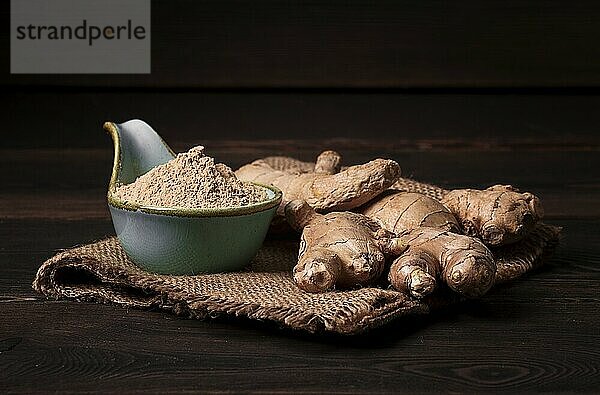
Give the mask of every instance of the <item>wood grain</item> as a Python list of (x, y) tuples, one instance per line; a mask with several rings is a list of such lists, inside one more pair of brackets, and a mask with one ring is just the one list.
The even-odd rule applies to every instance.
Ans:
[[(335, 0), (302, 2), (292, 1), (215, 1), (172, 0), (152, 2), (152, 75), (9, 75), (8, 57), (4, 57), (0, 83), (25, 86), (116, 86), (205, 88), (210, 87), (529, 87), (599, 86), (600, 82), (599, 50), (595, 42), (600, 33), (600, 9), (597, 1), (487, 1), (463, 0), (450, 2), (440, 1), (347, 1)], [(9, 54), (9, 39), (3, 34), (2, 53)], [(4, 2), (2, 12), (8, 21), (8, 2)]]
[[(338, 139), (321, 141), (289, 140), (268, 141), (234, 140), (205, 142), (194, 140), (172, 144), (176, 150), (183, 151), (196, 144), (205, 144), (211, 155), (235, 168), (264, 155), (291, 155), (304, 160), (312, 160), (324, 149), (337, 149), (343, 154), (345, 163), (362, 163), (377, 157), (392, 158), (401, 164), (404, 176), (450, 188), (469, 187), (483, 188), (496, 183), (509, 183), (538, 194), (543, 200), (547, 216), (552, 218), (600, 216), (599, 197), (600, 174), (588, 172), (592, 168), (600, 168), (600, 157), (594, 145), (579, 145), (563, 149), (550, 145), (525, 146), (517, 144), (510, 146), (505, 142), (503, 146), (490, 143), (484, 147), (469, 140), (462, 140), (454, 145), (425, 146), (420, 150), (414, 150), (420, 145), (418, 140), (411, 143), (395, 140), (380, 143), (362, 139)], [(0, 199), (8, 203), (0, 206), (0, 218), (91, 219), (108, 218), (105, 196), (111, 169), (113, 152), (109, 149), (66, 149), (20, 150), (0, 150), (0, 170), (4, 175), (4, 190), (0, 192)], [(106, 146), (112, 146), (107, 137)], [(18, 167), (18, 172), (11, 170)]]
[[(600, 300), (595, 291), (600, 284), (598, 255), (583, 260), (573, 253), (597, 250), (599, 224), (594, 220), (565, 220), (555, 222), (568, 230), (564, 242), (545, 268), (526, 279), (494, 290), (486, 297), (431, 316), (403, 320), (367, 335), (352, 338), (336, 337), (314, 338), (279, 329), (270, 325), (236, 320), (198, 321), (179, 319), (162, 313), (127, 310), (121, 307), (45, 300), (28, 288), (31, 277), (40, 260), (51, 254), (56, 245), (68, 245), (99, 236), (111, 226), (108, 221), (73, 221), (65, 222), (16, 220), (3, 223), (3, 238), (11, 228), (18, 235), (38, 224), (38, 229), (13, 252), (0, 252), (4, 269), (10, 261), (19, 268), (11, 272), (3, 271), (1, 290), (13, 298), (0, 300), (0, 315), (13, 317), (0, 327), (0, 384), (17, 392), (80, 391), (212, 391), (357, 392), (376, 392), (400, 389), (406, 392), (471, 391), (594, 391), (599, 383), (600, 351), (596, 341), (599, 335), (597, 311)], [(9, 278), (15, 287), (6, 286)], [(35, 246), (38, 253), (27, 252)]]
[[(549, 223), (564, 227), (564, 236), (558, 249), (542, 269), (517, 282), (496, 288), (481, 300), (468, 302), (424, 317), (411, 317), (359, 337), (313, 337), (280, 329), (269, 323), (219, 319), (207, 321), (186, 320), (162, 313), (126, 309), (120, 306), (48, 300), (31, 290), (31, 282), (39, 264), (60, 249), (95, 240), (114, 233), (103, 197), (112, 158), (111, 149), (0, 150), (0, 171), (4, 176), (0, 202), (0, 317), (0, 392), (30, 393), (69, 392), (278, 392), (397, 393), (482, 392), (520, 393), (527, 392), (596, 392), (600, 385), (600, 296), (600, 225), (598, 207), (598, 157), (596, 148), (575, 145), (565, 149), (547, 144), (473, 146), (468, 149), (446, 145), (417, 147), (392, 141), (386, 146), (362, 140), (336, 140), (349, 162), (365, 160), (380, 152), (400, 160), (406, 173), (448, 186), (477, 185), (509, 179), (540, 194), (549, 207)], [(214, 142), (214, 152), (236, 166), (256, 156), (284, 153), (309, 159), (319, 151), (323, 142), (294, 140), (263, 142), (237, 140)], [(173, 145), (180, 149), (199, 140), (176, 140)]]
[[(110, 145), (107, 135), (101, 128), (103, 121), (123, 122), (133, 118), (144, 119), (171, 144), (194, 141), (208, 144), (214, 140), (232, 140), (231, 146), (240, 140), (250, 141), (250, 145), (236, 148), (256, 153), (266, 149), (295, 149), (278, 140), (309, 140), (315, 145), (325, 139), (362, 139), (379, 146), (395, 145), (415, 150), (434, 149), (442, 150), (474, 147), (508, 150), (520, 145), (536, 149), (563, 149), (569, 147), (599, 149), (597, 126), (600, 122), (600, 95), (435, 94), (379, 93), (260, 93), (176, 92), (123, 90), (119, 91), (85, 90), (76, 91), (16, 90), (0, 91), (0, 101), (3, 105), (6, 134), (2, 146), (8, 148), (104, 148)], [(310, 147), (302, 143), (298, 148), (305, 150)]]

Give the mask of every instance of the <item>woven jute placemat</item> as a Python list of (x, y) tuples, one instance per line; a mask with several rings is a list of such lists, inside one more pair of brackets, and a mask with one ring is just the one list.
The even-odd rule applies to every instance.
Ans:
[[(255, 258), (244, 271), (230, 273), (183, 276), (158, 275), (141, 270), (128, 258), (115, 236), (100, 241), (61, 252), (41, 265), (33, 282), (33, 288), (49, 297), (91, 302), (112, 303), (147, 309), (160, 309), (180, 315), (201, 319), (220, 316), (241, 317), (274, 322), (284, 327), (316, 333), (327, 332), (354, 334), (378, 327), (396, 318), (410, 314), (427, 313), (434, 308), (456, 302), (457, 298), (441, 291), (421, 302), (384, 286), (315, 294), (303, 292), (292, 282), (291, 271), (297, 260), (298, 242), (291, 240), (267, 240)], [(539, 266), (543, 257), (557, 242), (560, 229), (546, 224), (539, 224), (525, 240), (493, 251), (497, 262), (497, 283), (510, 281)], [(396, 188), (422, 192), (434, 197), (442, 195), (445, 191), (438, 187), (403, 179)]]

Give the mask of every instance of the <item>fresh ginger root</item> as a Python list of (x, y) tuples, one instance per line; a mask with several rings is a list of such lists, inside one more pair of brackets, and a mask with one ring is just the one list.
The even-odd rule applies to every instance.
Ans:
[(496, 185), (484, 190), (464, 189), (451, 191), (444, 196), (441, 201), (460, 220), (464, 233), (468, 235), (481, 238), (487, 245), (498, 246), (512, 243), (520, 240), (534, 228), (536, 224), (543, 216), (543, 210), (539, 198), (529, 192), (521, 193), (515, 188), (509, 185)]
[(398, 233), (424, 226), (436, 228), (442, 230), (447, 230), (456, 233), (461, 233), (459, 224), (455, 216), (444, 206), (439, 201), (419, 193), (390, 190), (385, 192), (369, 203), (362, 208), (361, 213), (379, 222), (383, 227), (389, 231)]
[(328, 150), (322, 152), (317, 158), (314, 167), (313, 172), (320, 174), (328, 174), (330, 175), (338, 173), (341, 169), (341, 163), (342, 159), (340, 154), (335, 151)]
[[(420, 190), (428, 189), (430, 194), (438, 199), (455, 215), (462, 227), (465, 234), (481, 238), (487, 246), (500, 246), (520, 241), (534, 228), (536, 224), (543, 216), (543, 209), (539, 198), (530, 193), (520, 193), (516, 188), (506, 185), (497, 185), (484, 190), (465, 189), (449, 191), (444, 189), (398, 177), (397, 181), (392, 185), (390, 189), (406, 192), (414, 192)], [(262, 159), (276, 169), (291, 169), (303, 173), (314, 172), (315, 164), (287, 157), (268, 157)]]
[(391, 266), (388, 278), (394, 288), (418, 298), (428, 295), (435, 289), (438, 279), (442, 279), (451, 289), (466, 296), (473, 297), (479, 296), (486, 292), (492, 285), (496, 268), (492, 254), (479, 240), (454, 233), (460, 230), (459, 224), (453, 214), (438, 201), (421, 194), (412, 192), (390, 191), (380, 196), (361, 209), (363, 214), (374, 220), (387, 230), (398, 234), (402, 241), (408, 245), (408, 250), (395, 260)]
[(417, 298), (421, 298), (433, 292), (436, 286), (436, 279), (440, 278), (454, 291), (466, 297), (479, 297), (488, 291), (494, 283), (496, 267), (493, 255), (485, 245), (475, 238), (428, 227), (419, 227), (413, 230), (407, 231), (399, 235), (401, 241), (410, 247), (392, 263), (389, 273), (388, 278), (393, 287), (399, 291), (406, 292)]
[[(435, 289), (437, 281), (441, 280), (457, 293), (470, 297), (476, 297), (486, 293), (495, 280), (496, 266), (493, 256), (487, 247), (479, 240), (471, 236), (479, 237), (487, 244), (493, 246), (515, 242), (527, 234), (543, 214), (539, 199), (530, 193), (519, 193), (514, 188), (506, 186), (495, 186), (483, 191), (471, 190), (447, 191), (437, 187), (432, 193), (441, 200), (426, 197), (413, 191), (403, 192), (408, 186), (414, 189), (416, 183), (398, 178), (391, 191), (381, 194), (360, 208), (362, 213), (378, 222), (380, 226), (399, 235), (401, 241), (408, 245), (408, 250), (393, 262), (388, 277), (393, 287), (419, 298), (429, 294)], [(312, 174), (319, 165), (284, 157), (270, 157), (263, 160), (269, 167), (297, 174)], [(318, 250), (313, 248), (310, 262), (318, 262)], [(296, 266), (295, 278), (306, 271), (303, 265)], [(340, 164), (335, 160), (336, 166), (328, 166), (330, 175)], [(468, 236), (459, 235), (461, 226)], [(421, 183), (418, 188), (434, 188)]]
[(324, 292), (337, 287), (346, 288), (367, 285), (377, 280), (384, 271), (386, 256), (396, 256), (406, 248), (394, 234), (383, 229), (374, 221), (358, 213), (346, 212), (336, 212), (325, 214), (318, 214), (307, 202), (295, 200), (288, 203), (285, 208), (285, 214), (291, 226), (302, 233), (298, 261), (293, 270), (294, 281), (302, 289), (308, 292)]
[(289, 202), (295, 200), (304, 200), (317, 211), (338, 210), (347, 210), (355, 208), (367, 202), (385, 190), (395, 182), (400, 175), (400, 168), (394, 160), (376, 159), (368, 163), (349, 167), (339, 172), (340, 159), (338, 154), (332, 151), (325, 151), (318, 158), (312, 172), (305, 172), (301, 169), (292, 167), (285, 170), (278, 170), (272, 167), (267, 161), (258, 160), (242, 167), (236, 171), (237, 177), (244, 181), (250, 181), (273, 185), (279, 188), (283, 193), (282, 209)]

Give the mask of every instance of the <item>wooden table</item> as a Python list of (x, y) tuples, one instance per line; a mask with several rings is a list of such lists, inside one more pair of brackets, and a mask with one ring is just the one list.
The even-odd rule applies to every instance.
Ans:
[[(496, 288), (483, 298), (432, 315), (402, 320), (360, 337), (314, 337), (279, 329), (270, 324), (235, 320), (196, 321), (178, 318), (161, 312), (126, 309), (118, 306), (45, 299), (30, 288), (38, 265), (58, 250), (100, 238), (113, 232), (104, 197), (112, 160), (109, 141), (104, 148), (1, 150), (0, 167), (3, 178), (0, 196), (0, 317), (0, 393), (7, 390), (25, 393), (60, 391), (104, 392), (247, 391), (278, 392), (475, 392), (492, 391), (596, 392), (600, 390), (600, 208), (599, 145), (590, 140), (585, 143), (536, 142), (497, 141), (492, 144), (473, 139), (393, 140), (210, 141), (210, 154), (235, 166), (260, 156), (283, 153), (310, 160), (323, 148), (337, 148), (350, 164), (380, 155), (397, 159), (407, 176), (449, 187), (466, 186), (482, 187), (497, 182), (510, 182), (540, 195), (545, 205), (548, 223), (564, 227), (564, 237), (558, 249), (541, 270), (518, 282)], [(198, 141), (179, 141), (174, 147), (181, 150)]]

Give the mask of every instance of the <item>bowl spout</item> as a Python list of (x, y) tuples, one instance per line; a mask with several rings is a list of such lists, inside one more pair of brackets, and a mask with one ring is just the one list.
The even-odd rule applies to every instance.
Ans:
[(153, 168), (174, 158), (175, 154), (156, 132), (147, 124), (140, 120), (131, 120), (121, 124), (117, 124), (110, 122), (104, 123), (104, 128), (110, 135), (114, 144), (114, 159), (113, 170), (110, 183), (109, 192), (115, 188), (117, 184), (127, 184), (135, 181), (137, 177), (144, 174)]

